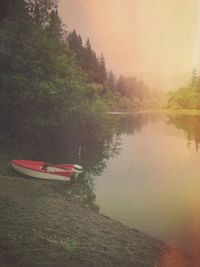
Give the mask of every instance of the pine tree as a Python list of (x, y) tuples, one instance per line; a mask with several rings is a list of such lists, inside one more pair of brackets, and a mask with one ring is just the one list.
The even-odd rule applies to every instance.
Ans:
[(121, 75), (120, 75), (117, 81), (116, 86), (116, 91), (120, 93), (121, 97), (122, 96), (126, 95), (124, 94), (125, 84), (125, 77)]
[(84, 70), (88, 73), (91, 69), (91, 65), (92, 51), (91, 44), (89, 38), (86, 40), (85, 47), (84, 60), (83, 64), (84, 64), (83, 66)]
[(98, 68), (99, 66), (98, 60), (95, 52), (92, 50), (90, 41), (88, 38), (87, 40), (84, 47), (83, 62), (82, 66), (83, 70), (87, 73), (89, 80), (90, 81), (97, 82), (95, 83), (100, 83), (99, 74)]
[(74, 30), (68, 34), (67, 38), (67, 42), (71, 50), (74, 52), (75, 56), (76, 59), (78, 63), (80, 63), (81, 68), (83, 69), (84, 59), (84, 49), (82, 43), (82, 39), (80, 35), (77, 35), (76, 31)]
[(103, 53), (101, 53), (99, 65), (99, 69), (100, 79), (101, 84), (104, 84), (106, 82), (107, 76), (106, 70), (105, 59)]
[(112, 71), (110, 71), (108, 75), (107, 84), (109, 88), (113, 91), (115, 91), (116, 87), (116, 83), (114, 75)]
[(57, 40), (57, 41), (62, 39), (63, 36), (62, 23), (57, 10), (52, 10), (50, 14), (49, 24), (47, 28), (48, 30), (49, 36), (52, 38)]

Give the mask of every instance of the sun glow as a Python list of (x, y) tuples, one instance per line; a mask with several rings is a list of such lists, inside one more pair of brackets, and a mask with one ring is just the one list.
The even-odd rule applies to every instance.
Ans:
[(103, 51), (109, 65), (113, 70), (122, 73), (149, 72), (162, 72), (166, 73), (186, 72), (190, 72), (199, 59), (197, 52), (200, 51), (200, 47), (199, 43), (200, 37), (200, 24), (199, 19), (200, 5), (199, 0), (168, 0), (170, 1), (154, 0), (149, 1), (143, 0), (129, 0), (125, 1), (119, 0), (74, 0), (60, 0), (60, 12), (64, 21), (68, 26), (69, 29), (76, 28), (84, 37), (89, 36), (96, 50), (99, 52)]
[(196, 19), (195, 17), (196, 24), (196, 28), (195, 41), (194, 43), (195, 45), (193, 59), (193, 64), (194, 68), (198, 69), (199, 71), (200, 69), (200, 0), (196, 0)]

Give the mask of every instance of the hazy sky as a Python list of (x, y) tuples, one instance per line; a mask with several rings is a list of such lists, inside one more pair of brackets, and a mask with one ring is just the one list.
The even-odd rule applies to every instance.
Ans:
[(174, 86), (178, 83), (185, 83), (185, 74), (191, 73), (194, 67), (200, 63), (200, 0), (60, 0), (59, 5), (59, 10), (63, 20), (69, 30), (76, 29), (85, 39), (89, 36), (94, 50), (98, 53), (103, 52), (106, 59), (107, 67), (112, 69), (115, 73), (122, 73), (126, 75), (136, 75), (149, 82), (151, 86), (161, 86), (165, 87)]

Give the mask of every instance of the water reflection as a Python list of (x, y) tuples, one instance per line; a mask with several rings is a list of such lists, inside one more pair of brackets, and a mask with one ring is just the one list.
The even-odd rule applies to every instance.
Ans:
[[(0, 137), (0, 160), (1, 174), (7, 175), (11, 174), (11, 170), (8, 166), (8, 161), (13, 158), (21, 158), (43, 160), (53, 163), (76, 162), (84, 166), (84, 174), (71, 184), (57, 184), (49, 183), (48, 185), (71, 201), (76, 201), (84, 206), (89, 206), (98, 211), (100, 206), (102, 212), (126, 224), (144, 231), (175, 245), (185, 249), (188, 253), (197, 256), (200, 245), (200, 192), (199, 174), (200, 170), (198, 149), (200, 142), (200, 116), (168, 115), (154, 113), (156, 114), (142, 114), (127, 116), (108, 116), (98, 123), (82, 126), (73, 131), (64, 125), (54, 128), (45, 128), (38, 130), (13, 131), (13, 133), (3, 132)], [(191, 149), (187, 147), (188, 142)], [(194, 144), (196, 149), (192, 150)]]
[(49, 186), (63, 194), (67, 198), (80, 203), (85, 206), (88, 205), (98, 211), (98, 207), (95, 203), (95, 199), (96, 197), (93, 189), (95, 176), (100, 176), (106, 167), (108, 160), (120, 152), (120, 139), (116, 133), (117, 119), (106, 116), (98, 122), (89, 122), (90, 125), (74, 125), (74, 130), (63, 124), (58, 127), (45, 127), (38, 129), (28, 129), (28, 127), (11, 129), (5, 127), (1, 129), (0, 142), (0, 159), (1, 175), (7, 175), (18, 176), (10, 167), (8, 163), (12, 159), (25, 159), (46, 161), (54, 164), (71, 163), (77, 163), (82, 165), (84, 169), (84, 173), (79, 176), (78, 180), (74, 181), (70, 184), (50, 184)]
[[(194, 257), (198, 257), (197, 251), (200, 246), (200, 208), (199, 210), (200, 184), (199, 179), (200, 167), (199, 163), (200, 155), (197, 149), (199, 142), (199, 127), (200, 117), (173, 115), (167, 116), (163, 114), (141, 114), (138, 116), (120, 117), (118, 127), (118, 132), (121, 139), (122, 152), (119, 157), (109, 161), (107, 170), (95, 182), (95, 191), (98, 205), (100, 205), (102, 212), (126, 224), (137, 228), (183, 249)], [(190, 142), (190, 149), (188, 149), (188, 139)], [(191, 145), (195, 143), (195, 148)]]
[(149, 124), (151, 124), (159, 120), (162, 115), (163, 114), (155, 113), (150, 113), (152, 114), (146, 113), (142, 114), (138, 113), (140, 114), (124, 115), (117, 115), (118, 117), (114, 119), (117, 119), (117, 133), (120, 134), (126, 134), (131, 135), (137, 133), (139, 133), (143, 128)]
[(194, 141), (196, 148), (197, 152), (198, 151), (200, 142), (200, 116), (194, 116), (196, 115), (191, 116), (185, 115), (168, 115), (169, 121), (169, 123), (175, 124), (176, 128), (181, 129), (185, 132), (188, 140), (188, 147), (190, 148), (191, 145), (193, 141)]

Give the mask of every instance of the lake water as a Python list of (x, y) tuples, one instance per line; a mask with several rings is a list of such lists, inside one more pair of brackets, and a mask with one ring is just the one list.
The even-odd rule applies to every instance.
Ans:
[(125, 116), (121, 118), (121, 133), (119, 134), (121, 145), (120, 154), (108, 160), (107, 167), (99, 177), (96, 177), (94, 191), (96, 195), (96, 201), (100, 208), (101, 213), (105, 214), (125, 224), (136, 228), (153, 236), (166, 241), (173, 245), (183, 248), (194, 255), (199, 255), (200, 239), (200, 153), (198, 146), (200, 139), (200, 116), (169, 116), (161, 114), (148, 114), (136, 116)]
[[(42, 160), (52, 163), (78, 163), (84, 166), (84, 173), (77, 182), (75, 187), (63, 184), (54, 184), (44, 181), (48, 185), (76, 200), (80, 200), (85, 205), (92, 205), (94, 209), (100, 207), (100, 212), (123, 223), (183, 249), (194, 256), (199, 256), (200, 240), (200, 151), (198, 147), (200, 143), (200, 116), (174, 115), (168, 115), (156, 113), (149, 114), (127, 115), (112, 115), (102, 123), (95, 122), (95, 128), (92, 123), (74, 132), (66, 127), (26, 131), (23, 133), (22, 129), (9, 132), (5, 131), (0, 134), (0, 163), (1, 175), (15, 176), (8, 163), (10, 159), (20, 159)], [(45, 183), (39, 179), (37, 183)]]

